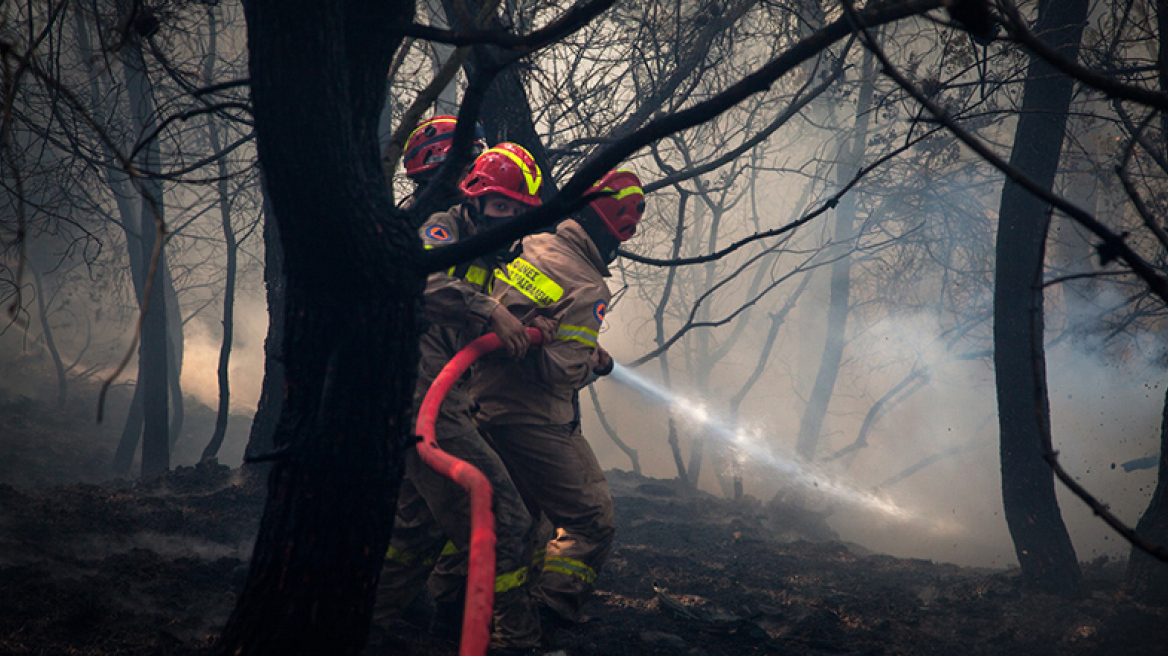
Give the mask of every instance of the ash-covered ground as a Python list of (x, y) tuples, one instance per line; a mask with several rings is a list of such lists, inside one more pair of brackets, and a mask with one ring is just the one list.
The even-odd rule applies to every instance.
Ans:
[[(1084, 563), (1089, 592), (1083, 599), (1071, 600), (1025, 591), (1016, 570), (984, 570), (865, 553), (862, 548), (837, 542), (822, 518), (777, 502), (730, 501), (687, 490), (679, 484), (610, 471), (619, 531), (586, 623), (552, 634), (545, 652), (569, 656), (682, 655), (691, 656), (901, 654), (926, 655), (1162, 655), (1168, 652), (1168, 610), (1134, 604), (1119, 589), (1122, 562)], [(111, 479), (107, 469), (120, 430), (93, 427), (88, 405), (74, 414), (12, 396), (0, 400), (0, 654), (112, 656), (208, 654), (232, 606), (263, 506), (263, 484), (224, 465), (182, 467), (162, 478), (134, 482)], [(456, 654), (457, 645), (402, 623), (385, 653), (445, 656)]]

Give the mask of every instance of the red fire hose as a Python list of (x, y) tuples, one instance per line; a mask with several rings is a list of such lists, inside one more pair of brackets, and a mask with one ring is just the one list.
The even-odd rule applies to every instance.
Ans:
[[(471, 524), (467, 585), (460, 656), (483, 656), (489, 644), (496, 570), (495, 549), (496, 542), (491, 487), (486, 477), (475, 467), (442, 451), (435, 439), (435, 423), (441, 404), (454, 384), (477, 358), (503, 346), (499, 337), (492, 333), (474, 340), (451, 359), (436, 377), (421, 404), (416, 422), (416, 433), (422, 440), (417, 446), (418, 455), (433, 470), (457, 483), (469, 493)], [(538, 329), (527, 328), (532, 345), (542, 343), (542, 335)]]

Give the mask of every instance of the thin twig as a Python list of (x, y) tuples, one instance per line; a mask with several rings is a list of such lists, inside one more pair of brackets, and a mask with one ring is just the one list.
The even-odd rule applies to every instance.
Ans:
[(594, 409), (603, 429), (610, 438), (629, 458), (635, 474), (640, 475), (642, 474), (637, 451), (623, 442), (607, 420), (607, 418), (601, 406), (598, 394), (595, 389), (595, 385), (588, 385), (590, 395), (594, 405)]

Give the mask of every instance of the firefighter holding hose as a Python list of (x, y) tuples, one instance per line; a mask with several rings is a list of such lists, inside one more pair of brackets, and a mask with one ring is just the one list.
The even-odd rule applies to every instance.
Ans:
[(547, 548), (532, 589), (546, 632), (558, 625), (579, 621), (581, 606), (593, 590), (597, 576), (611, 549), (614, 532), (613, 506), (608, 486), (596, 457), (581, 432), (574, 400), (577, 389), (612, 371), (613, 361), (597, 341), (612, 296), (604, 279), (621, 243), (632, 237), (644, 210), (644, 197), (638, 177), (629, 170), (610, 171), (587, 192), (594, 199), (576, 215), (559, 223), (554, 233), (534, 234), (522, 240), (522, 254), (498, 271), (493, 297), (525, 323), (544, 316), (557, 322), (555, 338), (518, 359), (487, 358), (473, 371), (471, 393), (479, 405), (478, 424), (505, 463), (534, 517), (545, 516), (556, 532), (546, 545), (534, 545), (536, 549)]
[[(471, 400), (464, 382), (450, 390), (436, 420), (436, 438), (442, 450), (473, 465), (486, 476), (491, 485), (497, 536), (493, 648), (521, 653), (539, 644), (539, 624), (527, 583), (530, 552), (528, 541), (531, 518), (500, 457), (486, 444), (471, 417)], [(400, 492), (392, 539), (380, 580), (375, 623), (398, 617), (423, 587), (434, 563), (448, 541), (463, 554), (469, 550), (470, 522), (467, 494), (459, 485), (427, 468), (413, 449), (407, 454), (405, 480)], [(497, 269), (510, 257), (505, 253), (493, 253), (429, 277), (424, 294), (423, 316), (431, 324), (420, 339), (420, 360), (415, 398), (416, 407), (443, 366), (461, 349), (488, 330), (497, 334), (510, 357), (523, 357), (530, 347), (524, 324), (490, 294)], [(541, 172), (529, 152), (517, 144), (502, 143), (480, 154), (459, 186), (465, 200), (449, 210), (432, 215), (420, 231), (426, 248), (441, 247), (488, 229), (540, 203)], [(462, 589), (434, 590), (438, 612), (453, 616), (461, 614)]]

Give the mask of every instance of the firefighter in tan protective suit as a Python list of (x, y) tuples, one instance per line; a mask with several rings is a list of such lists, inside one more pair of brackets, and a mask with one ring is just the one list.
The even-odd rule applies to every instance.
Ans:
[(554, 234), (540, 233), (523, 239), (521, 256), (499, 271), (493, 296), (522, 321), (543, 315), (559, 323), (555, 339), (518, 360), (485, 359), (472, 376), (471, 393), (479, 405), (478, 424), (504, 461), (535, 518), (542, 514), (554, 528), (532, 591), (547, 632), (557, 624), (575, 622), (611, 549), (614, 532), (613, 506), (607, 483), (595, 456), (581, 432), (575, 402), (576, 390), (611, 371), (614, 363), (597, 341), (611, 296), (605, 281), (619, 244), (632, 236), (645, 208), (639, 179), (632, 171), (620, 170), (607, 173), (588, 193), (603, 193), (573, 218), (560, 222)]
[[(495, 611), (492, 647), (521, 653), (539, 644), (539, 624), (527, 584), (530, 547), (528, 543), (530, 517), (500, 458), (486, 443), (471, 418), (471, 400), (463, 381), (452, 388), (442, 405), (435, 425), (438, 444), (443, 450), (477, 467), (488, 479), (493, 490), (492, 505), (497, 525)], [(469, 549), (469, 499), (462, 487), (430, 470), (413, 450), (407, 454), (405, 481), (399, 493), (398, 509), (392, 539), (380, 580), (374, 620), (379, 626), (398, 616), (419, 593), (444, 547), (466, 553)], [(502, 254), (493, 254), (430, 276), (424, 294), (423, 316), (431, 324), (420, 339), (420, 360), (415, 398), (415, 411), (441, 368), (460, 350), (489, 329), (499, 335), (509, 356), (522, 357), (530, 344), (522, 323), (489, 294)], [(506, 220), (539, 202), (540, 170), (529, 153), (517, 144), (503, 143), (482, 153), (460, 185), (466, 201), (446, 211), (432, 215), (421, 229), (425, 248), (442, 247)], [(434, 590), (436, 606), (449, 617), (458, 617), (464, 599), (461, 584)], [(440, 581), (460, 581), (444, 576)]]

